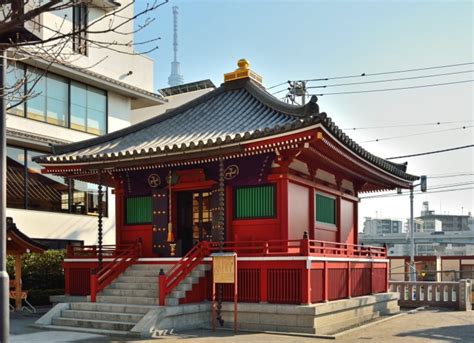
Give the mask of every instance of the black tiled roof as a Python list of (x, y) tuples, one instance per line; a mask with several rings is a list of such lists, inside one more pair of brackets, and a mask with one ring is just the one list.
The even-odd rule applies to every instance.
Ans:
[(67, 145), (54, 147), (54, 155), (37, 157), (35, 161), (45, 164), (67, 164), (118, 160), (123, 157), (140, 156), (158, 156), (172, 152), (196, 151), (201, 149), (231, 144), (291, 131), (320, 123), (338, 140), (362, 158), (395, 175), (408, 180), (416, 180), (418, 177), (406, 174), (406, 165), (392, 163), (369, 153), (343, 133), (325, 113), (320, 113), (315, 96), (304, 106), (291, 105), (280, 101), (265, 91), (261, 86), (250, 79), (242, 79), (224, 84), (212, 91), (164, 114), (107, 135)]

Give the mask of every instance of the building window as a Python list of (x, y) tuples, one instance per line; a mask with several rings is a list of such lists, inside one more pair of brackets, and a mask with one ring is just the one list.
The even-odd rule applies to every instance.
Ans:
[(275, 208), (276, 196), (275, 185), (261, 185), (263, 186), (240, 187), (235, 189), (234, 198), (234, 214), (235, 219), (245, 219), (268, 218), (275, 217), (276, 213)]
[(136, 197), (128, 197), (126, 200), (126, 225), (149, 224), (152, 222), (152, 196), (138, 196)]
[(25, 91), (25, 68), (23, 64), (14, 63), (9, 63), (7, 67), (6, 74), (6, 87), (5, 91), (6, 99), (6, 113), (19, 116), (24, 116), (24, 100), (23, 102)]
[(68, 101), (68, 83), (67, 79), (53, 74), (42, 75), (42, 71), (30, 71), (28, 76), (27, 89), (28, 93), (27, 110), (27, 117), (33, 119), (50, 123), (51, 124), (67, 127)]
[(73, 51), (83, 55), (87, 55), (87, 34), (86, 29), (87, 31), (88, 17), (87, 8), (86, 4), (82, 3), (73, 6), (73, 31), (74, 29), (73, 38)]
[(77, 82), (71, 81), (71, 128), (78, 130), (83, 131), (97, 135), (101, 135), (106, 133), (106, 105), (107, 99), (106, 92)]
[[(44, 154), (45, 153), (26, 149), (8, 146), (7, 149), (7, 207), (34, 210), (68, 213), (89, 214), (97, 215), (98, 203), (97, 186), (83, 182), (75, 181), (52, 175), (41, 173), (42, 166), (33, 161), (33, 157)], [(103, 206), (104, 212), (104, 216), (107, 216), (107, 191), (104, 191)]]
[(336, 198), (332, 197), (320, 194), (321, 193), (316, 193), (315, 199), (315, 203), (316, 221), (322, 223), (336, 225)]
[[(17, 66), (10, 65), (6, 83), (15, 89), (15, 93), (7, 98), (8, 103), (7, 107), (14, 105), (16, 100), (23, 99), (26, 93), (26, 102), (15, 106), (8, 110), (9, 114), (24, 116), (28, 118), (97, 135), (107, 134), (107, 92), (103, 90), (61, 77), (55, 74), (49, 73), (21, 64)], [(22, 80), (15, 81), (18, 77)]]

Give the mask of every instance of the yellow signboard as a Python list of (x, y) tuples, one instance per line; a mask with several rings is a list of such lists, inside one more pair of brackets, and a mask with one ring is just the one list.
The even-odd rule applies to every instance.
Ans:
[(235, 283), (235, 267), (236, 269), (235, 260), (235, 255), (213, 255), (213, 283)]

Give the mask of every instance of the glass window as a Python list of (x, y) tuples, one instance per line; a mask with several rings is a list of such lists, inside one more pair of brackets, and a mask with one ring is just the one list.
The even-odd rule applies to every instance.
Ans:
[(42, 174), (41, 172), (42, 166), (32, 160), (33, 157), (43, 154), (43, 153), (27, 150), (27, 209), (60, 212), (68, 212), (68, 208), (63, 204), (68, 202), (69, 187), (67, 182), (64, 178), (48, 174)]
[[(98, 213), (98, 186), (94, 184), (90, 184), (85, 182), (69, 180), (62, 177), (41, 173), (42, 167), (33, 161), (33, 157), (43, 154), (44, 153), (8, 146), (7, 149), (7, 164), (8, 168), (7, 177), (7, 207), (12, 208), (23, 208), (46, 211), (94, 215)], [(103, 206), (103, 215), (107, 217), (107, 187), (104, 187)]]
[(78, 53), (85, 55), (87, 55), (87, 33), (86, 31), (88, 19), (87, 7), (86, 4), (81, 4), (73, 6), (73, 24), (74, 28), (73, 41), (73, 50)]
[[(7, 113), (20, 116), (24, 116), (24, 101), (23, 103), (25, 75), (24, 66), (25, 65), (9, 63), (7, 68), (6, 75), (6, 96), (7, 102), (6, 106), (7, 110)], [(13, 106), (12, 109), (8, 107)]]
[(235, 218), (238, 219), (264, 218), (275, 217), (275, 189), (274, 185), (261, 185), (263, 186), (240, 187), (235, 189), (234, 206), (235, 204)]
[(27, 92), (28, 96), (27, 105), (27, 117), (33, 119), (42, 121), (46, 121), (46, 86), (45, 77), (43, 76), (41, 71), (37, 71), (29, 69), (27, 76)]
[(47, 122), (53, 124), (63, 126), (67, 126), (68, 102), (68, 85), (67, 80), (63, 78), (52, 74), (47, 76)]
[(101, 135), (106, 133), (106, 103), (107, 101), (106, 92), (98, 89), (75, 82), (71, 82), (71, 128), (78, 130), (83, 131), (97, 135)]
[[(98, 185), (93, 184), (75, 180), (71, 180), (72, 189), (71, 208), (71, 213), (83, 214), (87, 214), (92, 215), (98, 214)], [(107, 214), (107, 188), (103, 186), (103, 199), (102, 197), (103, 215), (106, 216)]]
[(152, 196), (138, 196), (136, 197), (128, 197), (126, 200), (126, 224), (130, 225), (137, 224), (147, 224), (152, 222)]
[(7, 149), (7, 207), (12, 208), (25, 208), (25, 150), (8, 146)]
[[(335, 198), (316, 193), (315, 205), (316, 213), (316, 221), (319, 222), (329, 224), (336, 224), (336, 200)], [(386, 231), (383, 228), (382, 231)]]

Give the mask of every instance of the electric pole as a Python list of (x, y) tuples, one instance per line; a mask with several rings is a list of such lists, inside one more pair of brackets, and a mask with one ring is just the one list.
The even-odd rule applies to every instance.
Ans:
[(420, 178), (420, 183), (415, 185), (413, 184), (410, 185), (410, 228), (409, 226), (410, 232), (410, 254), (409, 277), (409, 281), (414, 282), (416, 281), (416, 276), (415, 255), (415, 243), (414, 234), (415, 230), (414, 219), (414, 188), (419, 185), (422, 192), (426, 192), (427, 188), (427, 178), (424, 174)]

